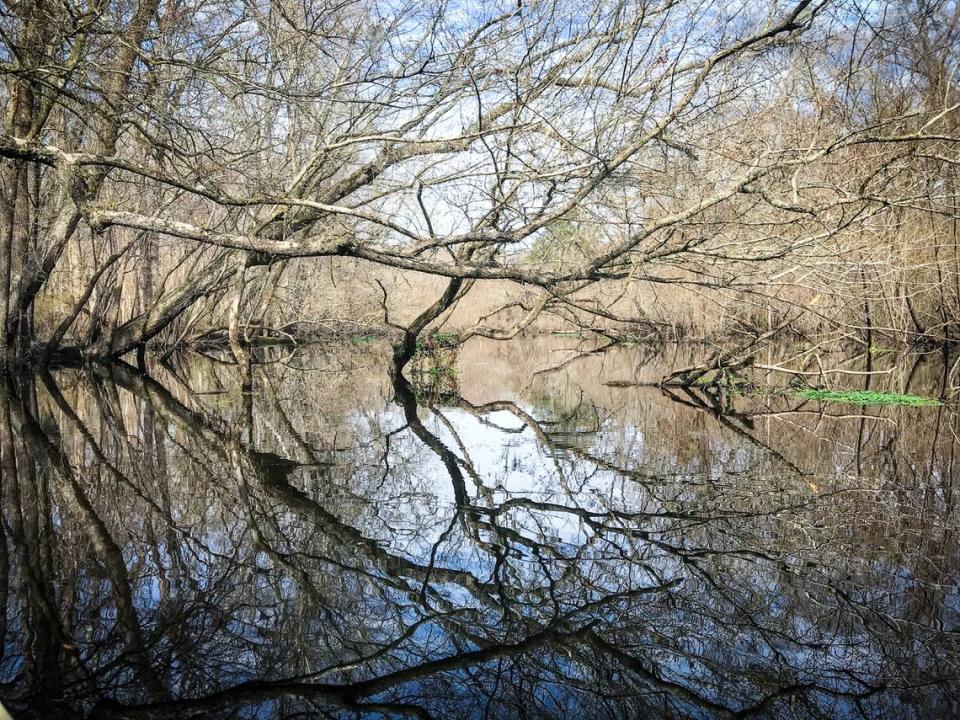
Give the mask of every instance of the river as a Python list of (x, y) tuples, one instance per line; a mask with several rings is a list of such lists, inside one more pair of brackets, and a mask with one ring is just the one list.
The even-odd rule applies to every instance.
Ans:
[[(960, 713), (960, 557), (957, 472), (960, 419), (956, 406), (863, 406), (803, 399), (781, 375), (733, 397), (641, 385), (703, 353), (698, 348), (597, 347), (577, 338), (547, 337), (504, 343), (473, 342), (462, 351), (456, 368), (410, 382), (389, 373), (387, 347), (373, 339), (304, 349), (260, 349), (249, 392), (224, 357), (183, 354), (141, 371), (122, 364), (9, 376), (0, 394), (2, 467), (0, 699), (15, 718), (253, 718), (362, 717), (511, 718), (950, 717)], [(870, 368), (825, 357), (834, 384), (940, 397), (948, 366), (935, 355), (871, 358)], [(790, 360), (790, 347), (769, 352), (768, 365)]]

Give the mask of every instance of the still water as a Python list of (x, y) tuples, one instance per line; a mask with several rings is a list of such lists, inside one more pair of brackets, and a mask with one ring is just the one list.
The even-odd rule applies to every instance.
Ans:
[[(126, 366), (59, 370), (10, 378), (0, 393), (2, 467), (0, 699), (15, 718), (305, 718), (309, 717), (442, 718), (945, 718), (960, 714), (960, 547), (956, 484), (960, 415), (951, 406), (922, 408), (825, 405), (784, 394), (719, 400), (698, 393), (604, 384), (651, 379), (690, 361), (697, 350), (624, 348), (592, 353), (576, 338), (547, 338), (519, 343), (474, 343), (461, 354), (457, 376), (443, 376), (429, 388), (390, 377), (386, 349), (377, 342), (300, 351), (264, 350), (247, 394), (235, 367), (218, 358), (189, 355), (142, 373)], [(941, 357), (893, 359), (882, 375), (836, 375), (836, 383), (938, 396), (944, 387)]]

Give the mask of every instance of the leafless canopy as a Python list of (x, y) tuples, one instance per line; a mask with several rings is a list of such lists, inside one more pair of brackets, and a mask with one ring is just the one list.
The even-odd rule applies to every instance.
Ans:
[[(436, 299), (411, 299), (419, 314), (404, 327), (403, 356), (418, 333), (463, 298), (480, 279), (524, 286), (521, 313), (484, 315), (468, 333), (508, 338), (547, 310), (588, 311), (613, 321), (650, 317), (655, 309), (636, 302), (625, 312), (604, 310), (593, 295), (599, 286), (671, 285), (752, 296), (777, 296), (809, 310), (828, 295), (848, 303), (854, 289), (864, 297), (867, 327), (880, 322), (926, 336), (946, 339), (960, 301), (956, 223), (958, 9), (955, 3), (819, 0), (779, 3), (655, 0), (397, 3), (362, 0), (292, 2), (287, 0), (6, 0), (1, 7), (0, 55), (5, 113), (0, 148), (3, 201), (0, 279), (1, 344), (11, 352), (74, 350), (93, 356), (115, 356), (201, 321), (229, 324), (235, 345), (243, 344), (238, 328), (261, 315), (291, 258), (331, 256), (444, 278)], [(823, 311), (841, 328), (864, 324), (859, 304), (856, 315)], [(308, 279), (308, 295), (327, 282), (319, 271)]]

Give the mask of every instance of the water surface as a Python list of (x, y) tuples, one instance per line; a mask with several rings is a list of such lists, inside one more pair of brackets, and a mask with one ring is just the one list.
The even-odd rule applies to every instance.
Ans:
[[(125, 366), (57, 370), (9, 377), (0, 393), (2, 468), (0, 697), (15, 717), (244, 718), (363, 717), (511, 718), (950, 717), (960, 712), (960, 558), (955, 482), (959, 424), (955, 407), (833, 407), (785, 395), (727, 398), (647, 387), (610, 387), (606, 382), (644, 381), (691, 361), (702, 349), (619, 348), (595, 353), (576, 338), (545, 338), (518, 343), (474, 343), (462, 353), (457, 374), (415, 384), (390, 376), (386, 349), (378, 343), (262, 352), (247, 394), (237, 369), (222, 358), (185, 355), (142, 372)], [(841, 375), (849, 387), (940, 396), (945, 366), (937, 355), (874, 362), (883, 375)]]

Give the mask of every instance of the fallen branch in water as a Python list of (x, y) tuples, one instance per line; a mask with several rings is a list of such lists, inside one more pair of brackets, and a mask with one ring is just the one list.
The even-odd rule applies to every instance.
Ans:
[(759, 370), (764, 370), (772, 372), (779, 372), (799, 376), (821, 376), (827, 374), (838, 374), (864, 376), (867, 375), (882, 375), (891, 374), (894, 369), (892, 367), (885, 370), (876, 370), (862, 371), (848, 370), (837, 368), (818, 369), (817, 371), (802, 371), (775, 365), (768, 365), (754, 364), (753, 367)]

